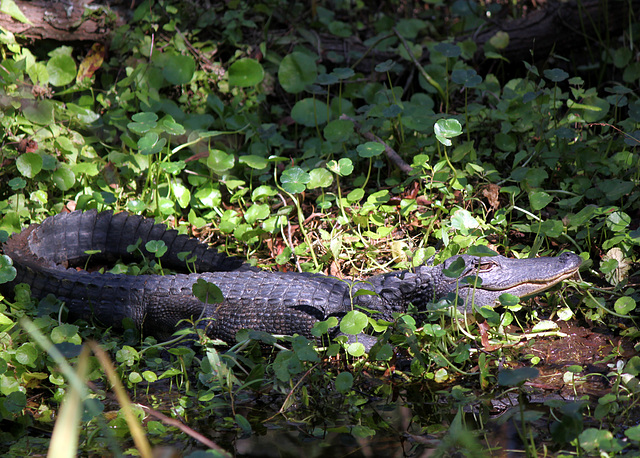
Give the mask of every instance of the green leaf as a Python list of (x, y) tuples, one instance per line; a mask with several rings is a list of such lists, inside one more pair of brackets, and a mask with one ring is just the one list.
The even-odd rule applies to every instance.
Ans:
[(625, 433), (624, 431), (625, 436), (631, 440), (635, 441), (640, 442), (640, 425), (635, 425), (625, 430)]
[(516, 306), (520, 303), (520, 299), (519, 297), (509, 293), (503, 293), (498, 298), (500, 302), (503, 306), (510, 307)]
[(337, 83), (339, 81), (338, 77), (332, 74), (321, 73), (323, 74), (319, 74), (316, 80), (316, 84), (321, 85), (329, 85)]
[(15, 267), (13, 267), (12, 259), (5, 255), (0, 255), (0, 284), (6, 283), (11, 281), (15, 279), (17, 273)]
[(627, 362), (625, 365), (624, 370), (625, 373), (630, 374), (636, 377), (640, 374), (640, 357), (638, 356), (632, 356)]
[(64, 86), (74, 81), (77, 73), (76, 65), (73, 59), (70, 55), (62, 54), (57, 54), (49, 59), (46, 66), (49, 77), (49, 83), (55, 86)]
[(418, 33), (424, 31), (428, 27), (426, 23), (422, 20), (415, 18), (411, 18), (407, 19), (399, 19), (396, 28), (400, 33), (404, 37), (410, 40), (414, 40), (418, 35)]
[(191, 194), (189, 190), (185, 186), (180, 183), (172, 183), (171, 186), (172, 192), (175, 197), (177, 202), (181, 208), (188, 208), (191, 198)]
[(186, 131), (183, 125), (178, 123), (170, 116), (166, 116), (160, 121), (160, 125), (166, 133), (176, 136), (179, 135), (183, 135)]
[(446, 43), (442, 42), (444, 43), (439, 43), (434, 46), (434, 50), (439, 53), (440, 53), (446, 57), (451, 58), (459, 57), (461, 53), (461, 49), (458, 45), (450, 43)]
[(8, 15), (20, 22), (27, 24), (33, 24), (22, 12), (16, 4), (14, 0), (1, 0), (0, 5), (0, 12)]
[(636, 301), (630, 296), (624, 296), (617, 299), (614, 305), (614, 308), (617, 313), (623, 315), (627, 315), (636, 308)]
[(167, 55), (164, 60), (162, 71), (163, 75), (168, 82), (174, 85), (180, 85), (189, 83), (192, 79), (195, 72), (195, 62), (192, 57), (184, 55)]
[(42, 168), (43, 163), (43, 159), (39, 154), (35, 153), (24, 153), (16, 158), (16, 166), (19, 172), (24, 176), (28, 178), (32, 178), (39, 173)]
[(242, 430), (244, 434), (251, 434), (252, 430), (252, 428), (250, 422), (242, 415), (238, 413), (239, 414), (235, 414), (235, 420), (238, 425)]
[(296, 336), (292, 342), (292, 348), (300, 361), (306, 361), (315, 362), (319, 361), (319, 357), (313, 342), (303, 336)]
[(335, 381), (335, 386), (338, 391), (342, 393), (347, 393), (352, 388), (354, 379), (352, 374), (348, 372), (342, 372), (336, 376)]
[(143, 376), (144, 380), (150, 383), (157, 381), (158, 377), (156, 373), (152, 371), (148, 370), (146, 370), (142, 373), (142, 378)]
[(330, 33), (339, 37), (343, 38), (347, 38), (351, 37), (353, 33), (351, 27), (348, 23), (342, 22), (343, 21), (333, 20), (328, 25), (328, 29)]
[(230, 85), (242, 87), (250, 87), (255, 86), (262, 82), (265, 74), (262, 65), (257, 60), (250, 58), (243, 58), (233, 63), (228, 70), (229, 80)]
[(54, 119), (53, 110), (54, 112), (54, 106), (52, 102), (48, 100), (42, 100), (40, 101), (29, 101), (23, 105), (22, 111), (27, 120), (35, 124), (44, 125), (48, 125), (53, 123)]
[(198, 278), (195, 284), (193, 284), (192, 289), (193, 295), (197, 298), (202, 302), (206, 304), (218, 304), (223, 302), (224, 298), (220, 288), (216, 285), (203, 279), (204, 278)]
[(462, 130), (460, 122), (457, 120), (452, 118), (450, 119), (441, 119), (436, 122), (434, 126), (434, 132), (438, 141), (446, 146), (451, 146), (452, 142), (448, 139), (458, 136), (462, 134)]
[(563, 70), (558, 68), (553, 68), (555, 69), (547, 69), (543, 72), (545, 77), (554, 82), (560, 82), (565, 80), (569, 77), (568, 73)]
[(384, 145), (378, 142), (369, 142), (362, 144), (358, 145), (356, 149), (360, 157), (366, 158), (370, 158), (378, 156), (384, 152)]
[(451, 227), (460, 231), (464, 234), (468, 234), (469, 229), (473, 229), (478, 228), (480, 224), (472, 214), (468, 211), (463, 209), (456, 210), (451, 219)]
[[(10, 188), (14, 191), (21, 190), (19, 189), (24, 189), (26, 186), (26, 182), (23, 178), (19, 177), (15, 177), (8, 181), (8, 184)], [(20, 167), (18, 167), (18, 168), (20, 172)]]
[(66, 108), (67, 114), (72, 115), (77, 121), (85, 124), (89, 124), (96, 121), (100, 118), (100, 115), (88, 108), (79, 106), (73, 103), (68, 102), (70, 103), (66, 103)]
[(447, 268), (443, 268), (443, 274), (450, 278), (459, 278), (466, 266), (464, 259), (462, 257), (458, 257), (452, 262), (450, 264)]
[(328, 333), (329, 329), (330, 329), (338, 325), (338, 319), (333, 316), (324, 321), (319, 321), (315, 323), (311, 331), (312, 335), (316, 337), (320, 337)]
[(392, 62), (390, 59), (386, 61), (376, 65), (375, 67), (375, 71), (378, 72), (383, 73), (387, 72), (391, 70), (395, 64), (393, 60)]
[(3, 403), (3, 407), (10, 413), (16, 415), (20, 414), (27, 406), (27, 401), (26, 394), (17, 390), (10, 393), (4, 398)]
[(376, 434), (376, 430), (370, 427), (363, 425), (353, 425), (351, 428), (351, 433), (353, 437), (358, 438), (370, 438)]
[(52, 329), (51, 334), (51, 339), (54, 344), (58, 344), (64, 342), (70, 342), (74, 344), (79, 345), (82, 343), (80, 335), (78, 333), (79, 329), (78, 326), (65, 323)]
[(310, 171), (309, 174), (310, 179), (306, 186), (309, 189), (314, 189), (319, 187), (324, 188), (331, 186), (333, 182), (333, 176), (327, 169), (323, 168), (317, 168)]
[(387, 361), (391, 359), (394, 355), (395, 353), (391, 345), (387, 344), (384, 344), (378, 351), (375, 356), (375, 360), (380, 361)]
[(262, 185), (254, 189), (251, 195), (251, 199), (255, 202), (274, 196), (278, 194), (277, 190), (271, 186), (266, 185)]
[(553, 198), (547, 193), (543, 191), (538, 191), (529, 193), (529, 198), (531, 206), (533, 210), (538, 211), (546, 207), (551, 202)]
[(252, 155), (246, 155), (244, 156), (240, 156), (238, 160), (240, 164), (245, 164), (250, 167), (257, 170), (261, 170), (266, 168), (269, 164), (268, 160), (262, 156)]
[(317, 70), (315, 60), (305, 53), (299, 52), (294, 52), (282, 58), (278, 71), (278, 80), (285, 91), (289, 93), (296, 94), (303, 91), (305, 87), (314, 83), (317, 77)]
[(352, 356), (357, 357), (363, 356), (366, 352), (366, 350), (363, 344), (359, 342), (353, 342), (347, 346), (347, 353)]
[(298, 123), (308, 127), (314, 127), (317, 125), (321, 125), (327, 122), (329, 113), (327, 105), (323, 102), (314, 98), (306, 98), (297, 102), (291, 110), (291, 117)]
[(352, 335), (357, 335), (362, 333), (368, 324), (368, 318), (366, 314), (357, 310), (352, 310), (345, 315), (340, 322), (340, 331), (345, 334)]
[(354, 132), (354, 127), (353, 122), (346, 120), (339, 119), (329, 122), (324, 128), (323, 133), (327, 141), (338, 143), (341, 143), (346, 141), (352, 137)]
[(496, 256), (499, 254), (485, 245), (474, 245), (468, 248), (467, 253), (469, 255), (481, 257), (491, 257)]
[(156, 154), (161, 151), (166, 143), (166, 138), (160, 138), (157, 132), (152, 131), (144, 133), (146, 134), (138, 140), (137, 145), (140, 153), (144, 155)]
[(597, 451), (611, 451), (615, 446), (614, 442), (615, 440), (611, 431), (592, 428), (588, 428), (581, 433), (578, 438), (580, 446), (589, 453)]
[(348, 194), (346, 198), (349, 203), (354, 203), (359, 201), (363, 198), (365, 193), (364, 189), (360, 188), (357, 188), (348, 193)]
[[(498, 50), (504, 49), (508, 46), (509, 42), (509, 34), (503, 31), (499, 31), (488, 40), (491, 46)], [(501, 56), (496, 56), (499, 57)]]
[(498, 384), (504, 386), (516, 386), (522, 384), (528, 380), (533, 379), (539, 376), (539, 372), (538, 369), (529, 367), (523, 367), (523, 368), (511, 370), (512, 369), (506, 369), (499, 372), (498, 377)]
[(151, 240), (145, 244), (146, 250), (150, 252), (155, 254), (155, 257), (160, 258), (165, 254), (168, 248), (163, 240)]
[(452, 72), (451, 78), (454, 83), (463, 85), (466, 88), (473, 88), (482, 83), (482, 77), (478, 75), (474, 69), (469, 69), (465, 70), (461, 69), (457, 69)]
[(327, 168), (332, 172), (340, 176), (348, 176), (353, 172), (354, 168), (352, 161), (348, 158), (342, 158), (338, 161), (332, 160), (327, 163)]
[(270, 206), (266, 204), (254, 204), (248, 208), (244, 215), (245, 220), (250, 224), (254, 224), (256, 221), (266, 219), (270, 214)]
[(346, 67), (340, 67), (334, 69), (331, 74), (336, 76), (338, 79), (342, 80), (350, 78), (355, 75), (355, 73), (353, 69)]
[(222, 173), (227, 171), (234, 167), (235, 160), (235, 156), (232, 154), (228, 154), (221, 150), (216, 149), (212, 149), (209, 153), (209, 157), (207, 159), (207, 166), (213, 171), (218, 173)]
[(515, 139), (511, 135), (500, 132), (495, 135), (494, 139), (496, 146), (503, 151), (508, 152), (512, 152), (516, 151), (517, 145)]
[(615, 178), (616, 179), (609, 179), (598, 182), (596, 186), (603, 192), (608, 200), (613, 202), (617, 201), (624, 196), (630, 193), (636, 186), (633, 182)]
[(16, 361), (22, 365), (34, 367), (34, 363), (38, 357), (38, 351), (34, 343), (25, 343), (18, 348), (15, 353), (15, 357)]
[(127, 128), (136, 134), (141, 135), (156, 127), (158, 117), (155, 113), (151, 112), (142, 112), (133, 115), (132, 118), (133, 122), (127, 123)]
[(306, 185), (310, 180), (310, 175), (299, 167), (292, 167), (284, 170), (280, 178), (281, 183), (284, 190), (292, 194), (297, 194), (302, 192), (306, 189)]
[(54, 183), (60, 190), (65, 191), (69, 190), (75, 183), (75, 175), (71, 169), (65, 164), (59, 164), (58, 168), (53, 172), (52, 176), (52, 180)]

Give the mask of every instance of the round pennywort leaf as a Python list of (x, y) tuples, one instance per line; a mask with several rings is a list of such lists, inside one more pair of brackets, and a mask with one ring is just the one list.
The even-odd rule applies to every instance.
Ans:
[(299, 52), (293, 52), (283, 58), (280, 64), (278, 72), (278, 78), (281, 85), (286, 92), (295, 94), (303, 91), (306, 86), (314, 83), (317, 77), (317, 67), (314, 59), (305, 53)]
[(168, 82), (174, 85), (182, 85), (190, 82), (193, 77), (195, 70), (195, 61), (190, 56), (180, 55), (168, 55), (165, 60), (163, 69), (162, 71), (163, 75)]
[(76, 74), (76, 64), (71, 56), (64, 54), (59, 54), (50, 58), (46, 66), (49, 77), (49, 83), (55, 86), (64, 86), (74, 81)]
[(42, 168), (43, 163), (43, 159), (39, 154), (35, 153), (26, 153), (19, 156), (16, 161), (16, 165), (20, 173), (24, 176), (28, 178), (32, 178), (39, 173)]
[(622, 315), (626, 315), (632, 311), (636, 309), (636, 303), (634, 299), (630, 296), (624, 296), (617, 299), (614, 305), (615, 311)]
[(378, 156), (384, 151), (384, 147), (381, 143), (375, 142), (366, 142), (366, 143), (358, 145), (356, 149), (360, 157), (366, 158), (370, 158)]
[(441, 119), (436, 122), (434, 126), (434, 132), (438, 141), (446, 146), (451, 146), (452, 144), (450, 138), (453, 138), (462, 134), (462, 128), (460, 123), (458, 120), (451, 118), (453, 119)]
[(229, 84), (234, 86), (245, 87), (250, 87), (255, 86), (262, 82), (265, 74), (262, 65), (257, 60), (250, 58), (243, 58), (233, 63), (229, 69)]
[(543, 191), (537, 191), (529, 193), (529, 198), (532, 209), (538, 211), (545, 207), (552, 201), (552, 197), (547, 193)]
[(291, 117), (298, 123), (308, 127), (312, 127), (326, 123), (328, 118), (328, 106), (323, 102), (314, 98), (306, 98), (297, 102), (291, 110)]
[(193, 295), (201, 301), (206, 304), (216, 304), (221, 303), (224, 299), (222, 292), (218, 286), (201, 278), (199, 278), (196, 283), (192, 287)]
[(348, 372), (342, 372), (335, 378), (335, 385), (337, 390), (342, 393), (346, 393), (352, 388), (353, 384), (353, 375)]
[(362, 333), (368, 324), (368, 319), (367, 315), (360, 311), (356, 310), (352, 310), (347, 313), (342, 319), (340, 323), (340, 331), (345, 334), (352, 335), (357, 335)]
[(281, 176), (281, 181), (283, 189), (291, 194), (295, 194), (303, 192), (306, 188), (306, 184), (310, 182), (310, 175), (299, 167), (294, 167), (284, 170)]

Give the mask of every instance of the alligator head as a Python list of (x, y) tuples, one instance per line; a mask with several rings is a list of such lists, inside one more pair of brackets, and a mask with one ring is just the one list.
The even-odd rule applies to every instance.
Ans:
[[(556, 257), (549, 257), (518, 259), (507, 258), (502, 256), (480, 257), (465, 255), (454, 256), (445, 260), (441, 265), (440, 275), (435, 284), (435, 297), (443, 297), (450, 293), (457, 293), (465, 301), (461, 311), (470, 312), (472, 303), (478, 308), (484, 306), (493, 306), (501, 294), (508, 293), (522, 298), (535, 295), (572, 276), (576, 273), (582, 262), (580, 257), (570, 252), (566, 252)], [(464, 264), (461, 274), (455, 278), (447, 277), (446, 272), (452, 270), (452, 265), (460, 259)], [(476, 276), (482, 281), (474, 286)]]

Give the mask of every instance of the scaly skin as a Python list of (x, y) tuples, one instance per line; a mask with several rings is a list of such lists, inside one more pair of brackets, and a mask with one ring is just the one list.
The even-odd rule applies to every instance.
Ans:
[[(275, 334), (311, 336), (310, 330), (315, 323), (333, 316), (341, 317), (357, 305), (378, 312), (375, 317), (392, 321), (394, 312), (406, 312), (410, 303), (423, 311), (427, 304), (456, 291), (464, 300), (463, 311), (470, 311), (472, 297), (476, 307), (493, 304), (503, 292), (525, 297), (537, 293), (576, 273), (581, 261), (575, 254), (565, 253), (557, 257), (516, 260), (500, 256), (480, 258), (462, 255), (465, 268), (460, 278), (448, 278), (442, 271), (459, 257), (451, 257), (438, 266), (421, 266), (412, 271), (393, 272), (372, 277), (365, 281), (353, 282), (319, 274), (268, 272), (250, 266), (238, 258), (229, 257), (188, 236), (181, 235), (150, 219), (124, 213), (80, 211), (48, 217), (41, 225), (33, 225), (12, 237), (4, 246), (4, 253), (12, 258), (18, 273), (14, 282), (0, 286), (4, 295), (11, 297), (14, 286), (19, 283), (29, 283), (33, 297), (41, 298), (51, 293), (65, 303), (71, 318), (94, 319), (103, 325), (120, 329), (124, 318), (130, 318), (143, 333), (166, 339), (179, 328), (178, 322), (184, 319), (205, 318), (207, 335), (233, 343), (239, 329), (254, 329)], [(126, 249), (142, 238), (141, 250), (150, 256), (143, 247), (149, 240), (163, 240), (168, 248), (161, 261), (164, 268), (187, 272), (185, 262), (178, 259), (178, 253), (187, 251), (196, 255), (195, 274), (133, 276), (93, 273), (75, 269), (84, 266), (88, 258), (87, 250), (101, 250), (91, 258), (100, 262), (109, 262), (119, 258), (129, 262), (133, 257)], [(212, 282), (221, 289), (225, 300), (220, 304), (205, 305), (192, 295), (192, 285), (200, 278)], [(483, 283), (474, 289), (459, 284), (457, 280), (478, 274)], [(359, 288), (374, 291), (376, 295), (353, 295)]]

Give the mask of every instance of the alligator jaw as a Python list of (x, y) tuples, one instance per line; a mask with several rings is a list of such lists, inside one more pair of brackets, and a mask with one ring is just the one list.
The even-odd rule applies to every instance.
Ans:
[[(498, 300), (500, 295), (507, 293), (523, 298), (535, 295), (576, 274), (582, 262), (581, 257), (568, 252), (556, 257), (548, 257), (524, 259), (513, 259), (500, 256), (481, 258), (462, 255), (466, 265), (465, 271), (461, 278), (478, 276), (482, 281), (480, 285), (473, 287), (473, 280), (467, 285), (458, 285), (459, 295), (465, 299), (465, 310), (470, 311), (471, 297), (476, 307), (493, 306)], [(451, 286), (451, 291), (455, 292), (455, 279)], [(445, 264), (452, 261), (446, 260)]]
[(502, 294), (507, 293), (523, 298), (536, 295), (552, 287), (558, 283), (564, 280), (575, 276), (578, 270), (579, 266), (574, 269), (565, 273), (562, 273), (553, 278), (549, 278), (542, 281), (527, 281), (513, 286), (506, 290), (494, 290), (490, 288), (484, 288), (489, 291), (498, 291)]

